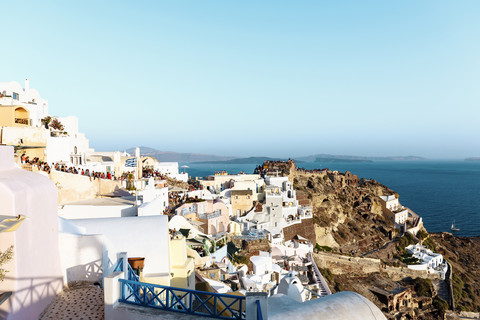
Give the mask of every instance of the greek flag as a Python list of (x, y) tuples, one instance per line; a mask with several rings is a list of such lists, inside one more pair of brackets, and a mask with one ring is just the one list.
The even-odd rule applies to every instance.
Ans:
[(132, 159), (127, 159), (125, 165), (127, 167), (136, 167), (137, 165), (137, 159), (135, 158), (130, 158)]

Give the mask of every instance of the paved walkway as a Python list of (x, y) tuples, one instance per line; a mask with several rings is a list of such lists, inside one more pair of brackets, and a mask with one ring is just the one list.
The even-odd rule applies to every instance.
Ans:
[(104, 296), (103, 289), (97, 287), (92, 284), (81, 284), (65, 290), (59, 294), (56, 298), (45, 310), (39, 319), (42, 320), (52, 319), (61, 320), (94, 320), (100, 320), (104, 319)]

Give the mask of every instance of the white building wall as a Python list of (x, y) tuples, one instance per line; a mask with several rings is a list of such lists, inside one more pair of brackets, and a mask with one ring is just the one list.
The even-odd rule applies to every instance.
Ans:
[(103, 234), (105, 239), (105, 245), (103, 255), (103, 270), (106, 275), (111, 273), (117, 260), (117, 254), (121, 252), (126, 252), (129, 257), (144, 257), (145, 261), (144, 274), (155, 274), (162, 275), (169, 274), (169, 240), (168, 217), (163, 215), (158, 216), (140, 217), (110, 218), (95, 219), (75, 220), (74, 223), (80, 227), (85, 228), (86, 234)]
[(60, 122), (64, 125), (64, 129), (68, 134), (68, 136), (55, 136), (57, 137), (48, 136), (47, 141), (47, 162), (51, 163), (64, 162), (71, 164), (71, 155), (81, 156), (81, 164), (85, 166), (86, 153), (90, 152), (89, 141), (84, 134), (78, 132), (78, 118), (72, 116), (68, 116), (70, 117), (58, 118)]
[[(31, 125), (37, 127), (41, 126), (41, 119), (48, 115), (48, 101), (42, 98), (36, 89), (30, 89), (29, 80), (25, 78), (25, 89), (18, 83), (13, 81), (11, 82), (0, 82), (0, 93), (5, 94), (9, 97), (0, 98), (0, 105), (20, 105), (25, 107), (30, 113), (31, 121)], [(13, 98), (14, 93), (18, 94), (18, 99)]]
[(395, 213), (395, 223), (400, 224), (402, 224), (406, 222), (408, 218), (408, 210), (405, 210), (398, 213)]
[(3, 267), (9, 271), (4, 281), (0, 283), (0, 292), (9, 291), (13, 292), (7, 303), (0, 304), (0, 318), (9, 320), (16, 319), (37, 319), (39, 315), (53, 300), (57, 293), (61, 291), (63, 283), (60, 262), (58, 233), (57, 198), (57, 190), (52, 181), (40, 174), (23, 170), (15, 166), (13, 156), (13, 146), (0, 146), (0, 206), (1, 214), (14, 217), (21, 213), (29, 218), (22, 223), (17, 231), (0, 233), (0, 251), (6, 250), (10, 245), (14, 245), (14, 257), (12, 261)]
[(73, 281), (80, 281), (101, 282), (103, 274), (102, 266), (103, 250), (103, 235), (81, 235), (77, 234), (59, 233), (59, 247), (64, 283), (67, 284)]
[(63, 205), (58, 211), (58, 215), (63, 218), (68, 219), (86, 219), (109, 218), (132, 217), (137, 215), (137, 207), (130, 205), (67, 205)]
[(167, 189), (167, 196), (163, 195), (159, 196), (153, 200), (148, 202), (144, 203), (138, 207), (138, 216), (146, 216), (161, 215), (165, 212), (164, 211), (168, 205), (168, 188), (161, 188), (163, 189)]
[(178, 162), (159, 162), (154, 165), (154, 170), (158, 171), (162, 174), (167, 175), (176, 175), (179, 173), (178, 166)]
[(266, 176), (265, 179), (265, 183), (268, 185), (276, 186), (280, 188), (283, 188), (283, 183), (287, 181), (288, 181), (288, 177), (280, 177)]

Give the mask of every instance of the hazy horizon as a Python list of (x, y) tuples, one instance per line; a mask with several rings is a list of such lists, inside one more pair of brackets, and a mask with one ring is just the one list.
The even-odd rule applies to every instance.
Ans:
[(224, 155), (246, 157), (260, 154), (272, 157), (297, 157), (320, 153), (342, 155), (375, 156), (415, 155), (431, 159), (458, 159), (480, 156), (480, 43), (476, 40), (480, 31), (480, 1), (392, 2), (376, 1), (360, 2), (351, 0), (342, 2), (308, 1), (294, 3), (281, 1), (205, 2), (82, 2), (26, 1), (9, 3), (9, 11), (21, 13), (21, 24), (17, 14), (4, 15), (7, 50), (0, 52), (3, 63), (0, 81), (16, 81), (23, 85), (24, 78), (49, 102), (49, 113), (55, 116), (78, 116), (80, 129), (90, 140), (90, 146), (98, 150), (122, 150), (128, 146), (142, 145), (166, 151)]
[[(149, 146), (141, 145), (140, 148), (150, 148), (160, 152), (184, 153), (187, 154), (191, 153), (194, 154), (198, 154), (211, 155), (225, 157), (231, 157), (236, 159), (241, 158), (261, 157), (276, 158), (281, 158), (285, 159), (292, 158), (301, 158), (316, 155), (321, 155), (342, 156), (375, 157), (420, 157), (425, 159), (423, 160), (439, 160), (452, 161), (463, 160), (467, 158), (476, 158), (477, 156), (460, 157), (454, 158), (456, 157), (444, 158), (440, 157), (434, 158), (436, 157), (431, 158), (416, 154), (394, 154), (384, 155), (366, 154), (340, 153), (335, 154), (326, 152), (313, 152), (306, 154), (298, 154), (294, 155), (284, 154), (280, 154), (275, 156), (268, 154), (248, 154), (244, 155), (226, 154), (220, 152), (222, 151), (209, 153), (201, 152), (188, 152), (190, 151), (181, 152), (173, 150), (164, 150), (156, 148)], [(129, 147), (117, 149), (109, 149), (95, 150), (100, 152), (123, 151), (127, 151), (137, 147)]]

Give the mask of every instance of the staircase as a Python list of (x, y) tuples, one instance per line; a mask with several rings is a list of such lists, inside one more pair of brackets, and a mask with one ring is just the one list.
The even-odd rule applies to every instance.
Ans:
[(318, 268), (313, 258), (311, 253), (308, 254), (308, 259), (312, 264), (314, 270), (315, 278), (317, 284), (319, 288), (319, 290), (318, 294), (323, 297), (324, 296), (330, 295), (332, 294), (326, 282)]
[(447, 302), (449, 301), (449, 289), (448, 285), (445, 280), (435, 280), (434, 279), (433, 284), (437, 292), (437, 295)]

